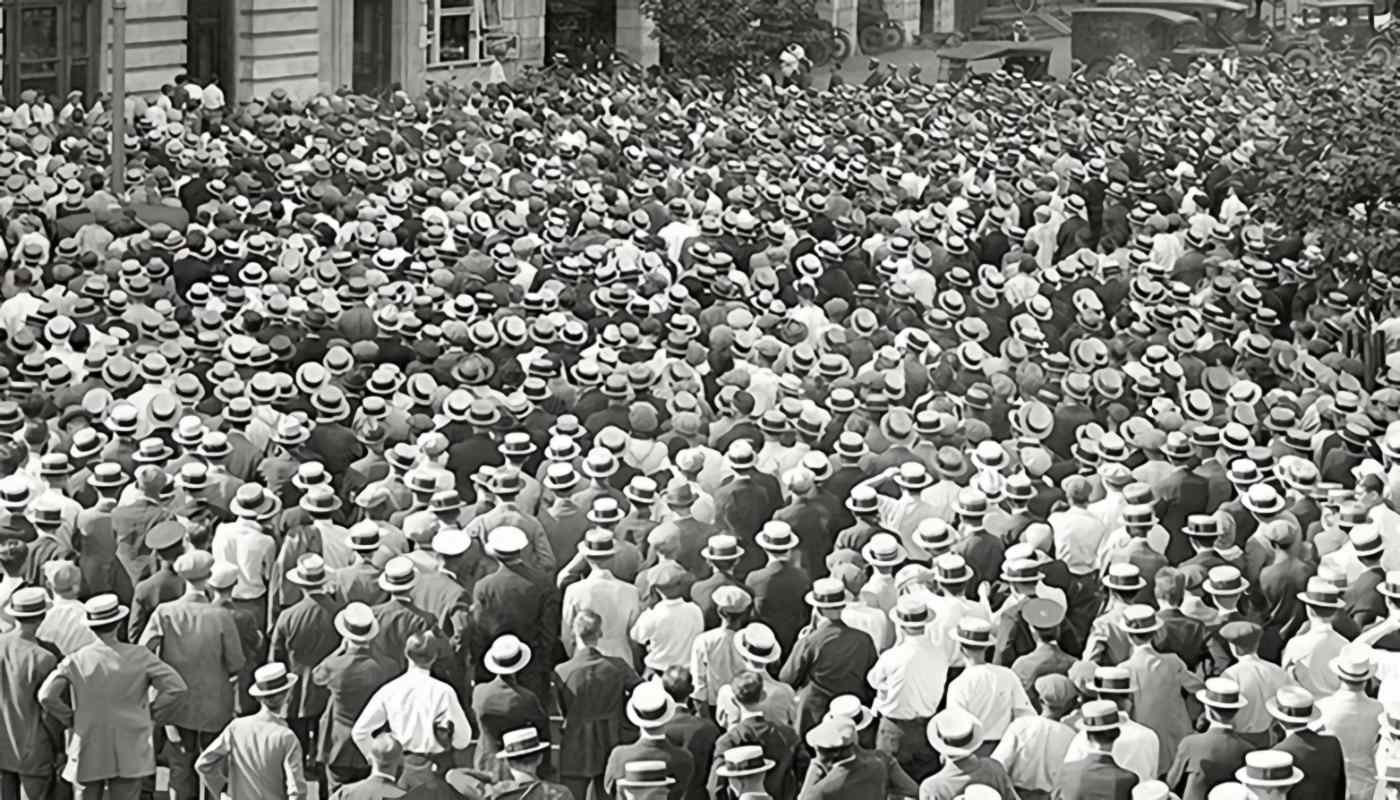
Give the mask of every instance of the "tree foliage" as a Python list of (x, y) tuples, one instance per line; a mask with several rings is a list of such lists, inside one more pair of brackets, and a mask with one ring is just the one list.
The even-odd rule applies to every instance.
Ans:
[(721, 75), (738, 67), (758, 64), (766, 67), (784, 47), (792, 43), (806, 44), (811, 38), (829, 34), (829, 26), (820, 23), (813, 0), (641, 0), (641, 12), (654, 22), (663, 53), (672, 68), (685, 72)]
[(1400, 104), (1393, 98), (1397, 69), (1379, 69), (1354, 60), (1329, 56), (1316, 73), (1297, 77), (1296, 90), (1278, 98), (1277, 113), (1284, 126), (1283, 134), (1270, 150), (1261, 154), (1258, 165), (1262, 178), (1257, 199), (1271, 218), (1279, 219), (1292, 232), (1310, 232), (1309, 242), (1318, 245), (1332, 263), (1351, 265), (1362, 280), (1373, 272), (1400, 273)]

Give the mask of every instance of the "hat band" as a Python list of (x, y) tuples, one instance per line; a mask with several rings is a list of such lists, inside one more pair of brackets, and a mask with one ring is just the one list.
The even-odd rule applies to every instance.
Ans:
[(367, 636), (373, 629), (372, 623), (360, 624), (347, 621), (343, 623), (346, 630), (350, 633), (359, 636)]
[(990, 646), (992, 642), (990, 635), (979, 631), (971, 634), (964, 632), (960, 632), (959, 636), (975, 645), (979, 646), (983, 645)]
[(540, 741), (537, 736), (533, 736), (516, 742), (507, 743), (504, 748), (504, 752), (508, 754), (517, 753), (533, 750), (539, 747)]
[(1086, 726), (1095, 727), (1102, 727), (1117, 726), (1122, 723), (1117, 713), (1111, 715), (1091, 716), (1086, 716), (1084, 719)]
[(326, 576), (324, 569), (319, 568), (309, 571), (298, 568), (298, 574), (303, 580), (314, 581), (324, 580)]
[(273, 680), (264, 680), (255, 682), (256, 688), (265, 691), (274, 691), (283, 688), (287, 685), (287, 675), (283, 675)]
[(1223, 694), (1207, 691), (1207, 699), (1214, 702), (1222, 704), (1234, 704), (1239, 702), (1239, 696), (1237, 693)]
[(736, 548), (726, 547), (721, 548), (710, 548), (708, 554), (711, 559), (717, 559), (738, 558), (738, 553)]
[(1283, 715), (1293, 717), (1311, 717), (1314, 708), (1312, 705), (1298, 706), (1289, 706), (1279, 705), (1279, 710)]
[(1242, 581), (1239, 579), (1232, 579), (1222, 583), (1211, 582), (1211, 585), (1217, 589), (1223, 591), (1232, 591), (1242, 587)]
[(728, 762), (729, 768), (733, 770), (741, 770), (762, 769), (765, 765), (765, 760), (761, 754), (754, 757), (737, 761), (732, 761)]
[(898, 613), (900, 623), (910, 625), (927, 623), (929, 616), (928, 611), (926, 609), (911, 613)]
[(15, 602), (12, 598), (11, 605), (14, 612), (23, 614), (30, 613), (35, 613), (46, 610), (47, 606), (46, 601), (42, 599), (32, 602), (25, 603), (23, 602)]
[(1122, 691), (1127, 691), (1131, 689), (1131, 680), (1126, 678), (1113, 678), (1109, 679), (1102, 679), (1094, 681), (1094, 685), (1097, 690)]
[(964, 748), (972, 743), (975, 739), (975, 730), (970, 730), (965, 734), (953, 737), (943, 736), (940, 730), (940, 735), (944, 743), (948, 746), (958, 748)]
[(405, 586), (413, 583), (415, 574), (411, 572), (400, 574), (385, 574), (386, 583), (396, 586)]
[(667, 706), (664, 704), (654, 708), (641, 708), (634, 706), (633, 711), (636, 717), (647, 722), (658, 721), (666, 716)]
[(1290, 764), (1270, 767), (1263, 767), (1251, 766), (1247, 767), (1247, 775), (1251, 778), (1271, 781), (1288, 779), (1292, 777), (1293, 773), (1293, 766)]
[(765, 658), (771, 655), (774, 651), (774, 647), (766, 645), (756, 645), (745, 639), (744, 644), (745, 649), (752, 655)]

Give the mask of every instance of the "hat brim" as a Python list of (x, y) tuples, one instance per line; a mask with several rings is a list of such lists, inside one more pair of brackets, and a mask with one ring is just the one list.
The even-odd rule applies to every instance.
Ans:
[(729, 769), (722, 764), (716, 768), (715, 774), (719, 777), (725, 778), (732, 777), (742, 777), (760, 774), (772, 770), (777, 763), (770, 759), (764, 759), (763, 764), (760, 766), (744, 769)]
[(495, 755), (495, 758), (499, 760), (505, 760), (524, 757), (545, 751), (550, 749), (551, 745), (549, 742), (541, 741), (532, 747), (508, 752), (503, 750)]
[(1312, 607), (1340, 609), (1346, 605), (1340, 597), (1332, 602), (1323, 602), (1311, 597), (1305, 592), (1298, 592), (1295, 597), (1301, 602)]
[(1282, 710), (1274, 699), (1270, 699), (1265, 702), (1266, 709), (1271, 716), (1280, 721), (1295, 724), (1308, 724), (1320, 718), (1321, 714), (1319, 710), (1315, 707), (1311, 708), (1311, 714), (1305, 717), (1287, 713)]
[(974, 726), (973, 738), (967, 745), (959, 746), (950, 745), (939, 737), (935, 724), (931, 720), (928, 726), (927, 737), (934, 750), (945, 758), (952, 759), (962, 758), (974, 754), (981, 745), (984, 737), (980, 721)]
[[(656, 719), (647, 719), (637, 714), (633, 705), (629, 702), (626, 708), (626, 716), (637, 728), (656, 728), (664, 725), (674, 718), (677, 709), (674, 701), (668, 698), (667, 709), (663, 715)], [(674, 781), (669, 781), (665, 783), (647, 782), (642, 785), (669, 785)]]
[[(756, 544), (765, 551), (770, 552), (787, 552), (797, 548), (800, 544), (795, 536), (788, 539), (786, 543), (775, 543), (771, 539), (764, 536), (760, 533), (755, 538)], [(687, 502), (686, 506), (691, 505)]]
[(344, 624), (343, 616), (339, 614), (334, 619), (333, 624), (336, 631), (346, 640), (361, 644), (369, 643), (377, 637), (380, 631), (380, 625), (377, 617), (372, 617), (370, 628), (368, 632), (362, 634), (349, 631)]
[(1272, 787), (1287, 787), (1296, 785), (1303, 780), (1303, 772), (1294, 765), (1290, 777), (1281, 779), (1263, 780), (1250, 778), (1247, 767), (1242, 767), (1236, 770), (1235, 777), (1238, 782), (1247, 786), (1267, 788)]
[(1202, 689), (1195, 692), (1195, 697), (1202, 705), (1213, 708), (1228, 710), (1237, 710), (1245, 707), (1248, 703), (1242, 698), (1230, 703), (1228, 703), (1210, 698), (1206, 690)]
[(119, 605), (114, 615), (110, 617), (97, 621), (89, 619), (85, 619), (86, 626), (90, 628), (97, 627), (103, 627), (117, 623), (127, 618), (130, 612), (130, 608), (124, 605)]
[(280, 686), (268, 688), (263, 688), (256, 685), (250, 687), (248, 691), (250, 696), (255, 697), (269, 697), (287, 693), (295, 686), (299, 679), (298, 675), (290, 673), (285, 676), (285, 682)]
[(380, 589), (390, 594), (400, 594), (405, 593), (411, 590), (416, 586), (418, 579), (416, 573), (410, 582), (399, 584), (395, 584), (387, 581), (386, 576), (381, 574), (376, 582)]
[(532, 650), (527, 644), (520, 643), (521, 654), (513, 665), (503, 665), (494, 659), (488, 651), (483, 663), (489, 672), (496, 675), (509, 675), (516, 674), (524, 670), (532, 662)]

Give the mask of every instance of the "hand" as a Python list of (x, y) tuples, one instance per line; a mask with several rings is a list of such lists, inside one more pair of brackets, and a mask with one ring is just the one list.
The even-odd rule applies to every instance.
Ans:
[(165, 730), (166, 736), (169, 741), (177, 744), (181, 742), (181, 737), (178, 728), (172, 725), (166, 725)]
[(984, 581), (978, 585), (977, 593), (979, 600), (985, 602), (989, 600), (991, 593), (991, 587), (989, 583)]

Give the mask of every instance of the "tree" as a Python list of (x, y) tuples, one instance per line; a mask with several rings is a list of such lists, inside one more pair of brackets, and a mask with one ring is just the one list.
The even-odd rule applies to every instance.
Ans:
[(641, 12), (654, 22), (664, 57), (672, 67), (684, 72), (722, 75), (738, 67), (757, 65), (765, 69), (787, 45), (794, 43), (806, 45), (831, 34), (830, 26), (819, 20), (813, 0), (641, 0)]

